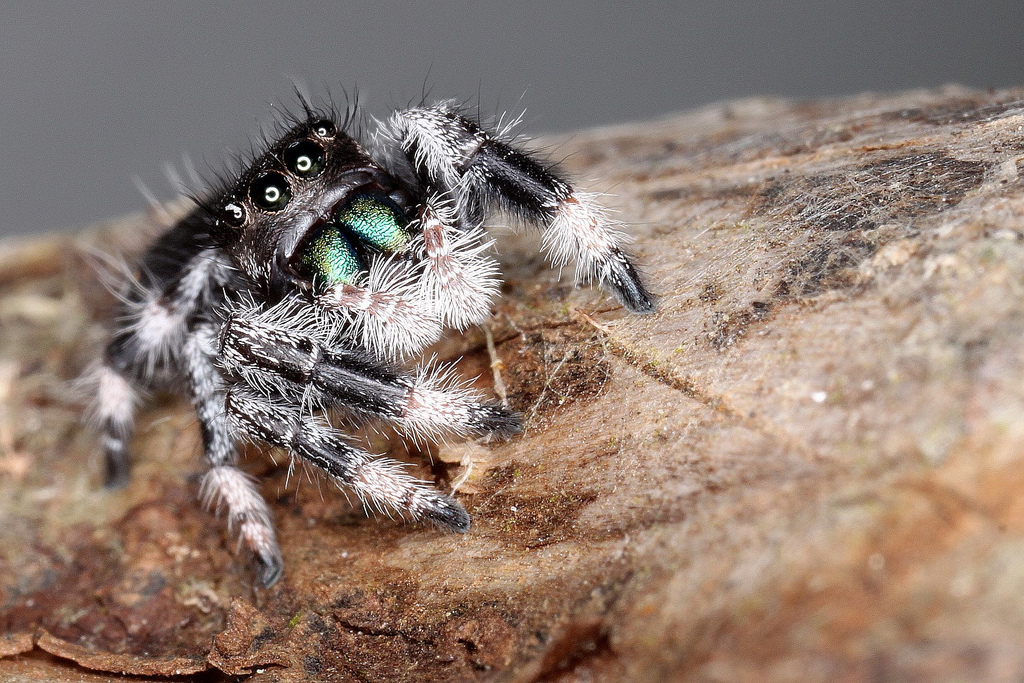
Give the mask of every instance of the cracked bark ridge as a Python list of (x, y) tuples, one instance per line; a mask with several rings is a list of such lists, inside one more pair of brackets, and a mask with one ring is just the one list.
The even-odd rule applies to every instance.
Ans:
[[(58, 235), (0, 248), (0, 594), (0, 677), (62, 676), (67, 680), (102, 680), (92, 671), (188, 677), (251, 674), (251, 680), (461, 681), (706, 680), (1001, 680), (1024, 677), (1024, 182), (1024, 91), (977, 92), (953, 88), (802, 103), (759, 98), (718, 105), (664, 120), (588, 131), (552, 143), (574, 177), (602, 179), (587, 190), (611, 190), (660, 305), (656, 316), (631, 317), (597, 292), (574, 290), (546, 269), (532, 236), (501, 239), (507, 284), (489, 328), (509, 400), (526, 417), (526, 434), (505, 444), (450, 444), (407, 453), (395, 437), (367, 433), (372, 448), (406, 458), (445, 487), (455, 482), (475, 525), (465, 537), (364, 515), (339, 495), (251, 449), (244, 462), (272, 503), (284, 549), (287, 577), (271, 591), (254, 590), (255, 575), (221, 524), (195, 504), (201, 462), (195, 422), (184, 403), (164, 397), (140, 414), (133, 483), (122, 493), (99, 488), (98, 437), (79, 425), (84, 402), (66, 387), (102, 343), (95, 317), (110, 303), (87, 263), (95, 249), (136, 253), (164, 218), (133, 216), (78, 235)], [(447, 339), (435, 349), (489, 391), (492, 374), (482, 331)]]

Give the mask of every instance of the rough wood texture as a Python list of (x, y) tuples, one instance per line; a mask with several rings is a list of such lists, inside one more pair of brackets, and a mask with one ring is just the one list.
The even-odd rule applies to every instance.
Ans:
[[(1001, 680), (1024, 677), (1024, 185), (1024, 93), (945, 90), (805, 103), (758, 99), (719, 105), (663, 121), (584, 132), (556, 143), (568, 171), (616, 194), (608, 200), (628, 223), (661, 309), (654, 317), (629, 317), (595, 292), (577, 292), (547, 271), (532, 238), (503, 239), (508, 285), (491, 324), (510, 400), (526, 417), (527, 433), (510, 443), (444, 446), (410, 458), (445, 487), (472, 468), (458, 494), (475, 519), (466, 537), (366, 517), (329, 487), (285, 485), (285, 468), (253, 450), (246, 467), (263, 478), (283, 540), (287, 577), (271, 591), (254, 590), (252, 572), (218, 521), (194, 503), (201, 463), (194, 419), (183, 403), (165, 399), (141, 415), (133, 485), (118, 494), (98, 489), (97, 437), (77, 424), (83, 401), (66, 388), (97, 347), (104, 297), (77, 244), (132, 250), (155, 229), (153, 217), (129, 219), (86, 234), (8, 246), (0, 255), (0, 596), (0, 652), (29, 654), (0, 661), (0, 676), (61, 675), (68, 680), (95, 680), (88, 669), (144, 674), (257, 672), (251, 680), (794, 680)], [(471, 333), (438, 348), (491, 386), (482, 333)], [(402, 446), (377, 435), (377, 450)]]

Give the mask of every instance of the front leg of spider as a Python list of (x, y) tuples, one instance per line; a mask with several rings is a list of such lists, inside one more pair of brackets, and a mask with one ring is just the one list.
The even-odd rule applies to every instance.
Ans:
[(384, 143), (398, 146), (412, 168), (411, 172), (425, 185), (445, 191), (453, 197), (461, 225), (471, 227), (480, 225), (487, 209), (498, 208), (524, 222), (542, 226), (545, 249), (556, 268), (575, 261), (577, 282), (595, 281), (611, 290), (627, 309), (635, 313), (652, 313), (655, 309), (654, 300), (644, 285), (631, 259), (622, 248), (623, 236), (591, 194), (578, 192), (564, 179), (498, 133), (488, 131), (472, 121), (454, 105), (449, 103), (395, 113), (384, 127), (379, 137)]
[(519, 432), (519, 419), (505, 409), (481, 402), (476, 394), (455, 382), (443, 369), (414, 376), (339, 342), (336, 328), (318, 321), (318, 310), (300, 298), (290, 298), (272, 307), (231, 307), (216, 332), (204, 324), (189, 335), (183, 355), (211, 469), (203, 479), (203, 497), (225, 509), (230, 523), (262, 564), (261, 580), (267, 587), (278, 581), (283, 565), (267, 505), (248, 479), (234, 465), (235, 435), (276, 446), (317, 467), (357, 495), (367, 508), (430, 522), (452, 531), (465, 532), (469, 527), (469, 516), (458, 502), (405, 473), (402, 464), (384, 457), (375, 457), (347, 443), (343, 434), (311, 415), (329, 409), (340, 409), (353, 418), (386, 420), (411, 437), (432, 440), (450, 435), (507, 437)]

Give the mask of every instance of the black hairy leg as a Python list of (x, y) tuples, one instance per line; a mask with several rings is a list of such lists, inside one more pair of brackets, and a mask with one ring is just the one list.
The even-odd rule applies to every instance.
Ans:
[(105, 485), (117, 489), (127, 484), (130, 476), (129, 440), (132, 433), (134, 411), (139, 399), (139, 392), (167, 383), (175, 373), (190, 317), (205, 306), (230, 277), (231, 267), (222, 254), (195, 244), (195, 236), (186, 219), (156, 244), (141, 265), (139, 276), (128, 274), (115, 294), (120, 300), (119, 329), (107, 345), (102, 360), (88, 378), (95, 388), (92, 416), (104, 435)]
[(656, 308), (631, 260), (621, 247), (623, 236), (593, 195), (578, 192), (554, 171), (498, 134), (484, 130), (456, 107), (444, 104), (395, 113), (387, 124), (386, 135), (400, 146), (421, 183), (443, 189), (452, 194), (463, 224), (480, 225), (488, 208), (497, 207), (525, 223), (543, 225), (545, 247), (554, 265), (560, 267), (575, 260), (577, 281), (595, 281), (610, 288), (624, 306), (634, 313), (652, 313)]
[(271, 512), (253, 480), (237, 468), (236, 434), (226, 406), (226, 383), (215, 361), (217, 357), (217, 329), (212, 323), (195, 326), (187, 337), (183, 351), (183, 361), (190, 393), (200, 426), (205, 454), (209, 467), (202, 480), (201, 497), (208, 506), (226, 511), (229, 529), (237, 528), (240, 540), (253, 552), (261, 566), (261, 581), (266, 587), (277, 581), (283, 570), (283, 562), (273, 525)]
[(468, 531), (470, 524), (469, 516), (458, 502), (404, 472), (402, 464), (387, 458), (375, 457), (345, 442), (341, 432), (325, 426), (312, 417), (304, 416), (294, 406), (274, 403), (246, 387), (238, 386), (230, 390), (227, 397), (227, 411), (237, 428), (249, 437), (280, 447), (321, 469), (357, 495), (364, 504), (378, 511), (433, 522), (442, 527), (462, 533)]
[(135, 408), (138, 401), (138, 395), (130, 380), (108, 363), (102, 361), (90, 374), (86, 379), (94, 386), (96, 397), (90, 410), (90, 419), (102, 432), (102, 445), (104, 460), (104, 485), (109, 488), (122, 488), (130, 482), (130, 461), (128, 446), (133, 430)]
[(483, 402), (477, 394), (463, 385), (452, 370), (443, 366), (424, 369), (416, 375), (412, 375), (359, 349), (332, 341), (333, 331), (311, 321), (316, 312), (300, 301), (288, 301), (262, 314), (249, 310), (234, 311), (226, 320), (219, 334), (219, 356), (225, 369), (269, 396), (279, 395), (312, 411), (339, 407), (349, 413), (390, 423), (408, 436), (430, 441), (452, 435), (463, 437), (477, 436), (512, 437), (522, 429), (517, 415), (500, 406)]

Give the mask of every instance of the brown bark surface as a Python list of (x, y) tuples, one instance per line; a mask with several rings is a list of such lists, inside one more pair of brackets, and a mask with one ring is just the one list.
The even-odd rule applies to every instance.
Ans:
[[(255, 574), (221, 521), (195, 503), (202, 462), (195, 419), (185, 401), (159, 396), (140, 414), (133, 483), (120, 493), (101, 490), (98, 436), (78, 423), (86, 402), (68, 384), (99, 350), (108, 298), (88, 264), (93, 249), (135, 253), (160, 226), (157, 216), (127, 218), (85, 233), (4, 245), (0, 255), (0, 650), (0, 679), (100, 680), (93, 671), (217, 678), (252, 673), (252, 680), (451, 681), (722, 680), (1003, 680), (1024, 677), (1024, 179), (1024, 91), (980, 92), (950, 89), (803, 103), (758, 99), (719, 105), (658, 122), (587, 131), (554, 143), (567, 171), (595, 190), (608, 190), (661, 304), (656, 316), (631, 317), (598, 292), (576, 289), (547, 269), (534, 237), (505, 237), (499, 243), (508, 282), (490, 325), (510, 403), (525, 416), (526, 434), (509, 442), (443, 445), (408, 454), (398, 439), (370, 434), (371, 447), (406, 458), (443, 488), (465, 477), (457, 494), (473, 516), (473, 529), (463, 537), (387, 519), (368, 519), (331, 486), (287, 474), (287, 462), (250, 448), (244, 467), (261, 478), (283, 541), (287, 575), (271, 590), (254, 589)], [(494, 386), (483, 332), (452, 336), (436, 349), (490, 392)]]

